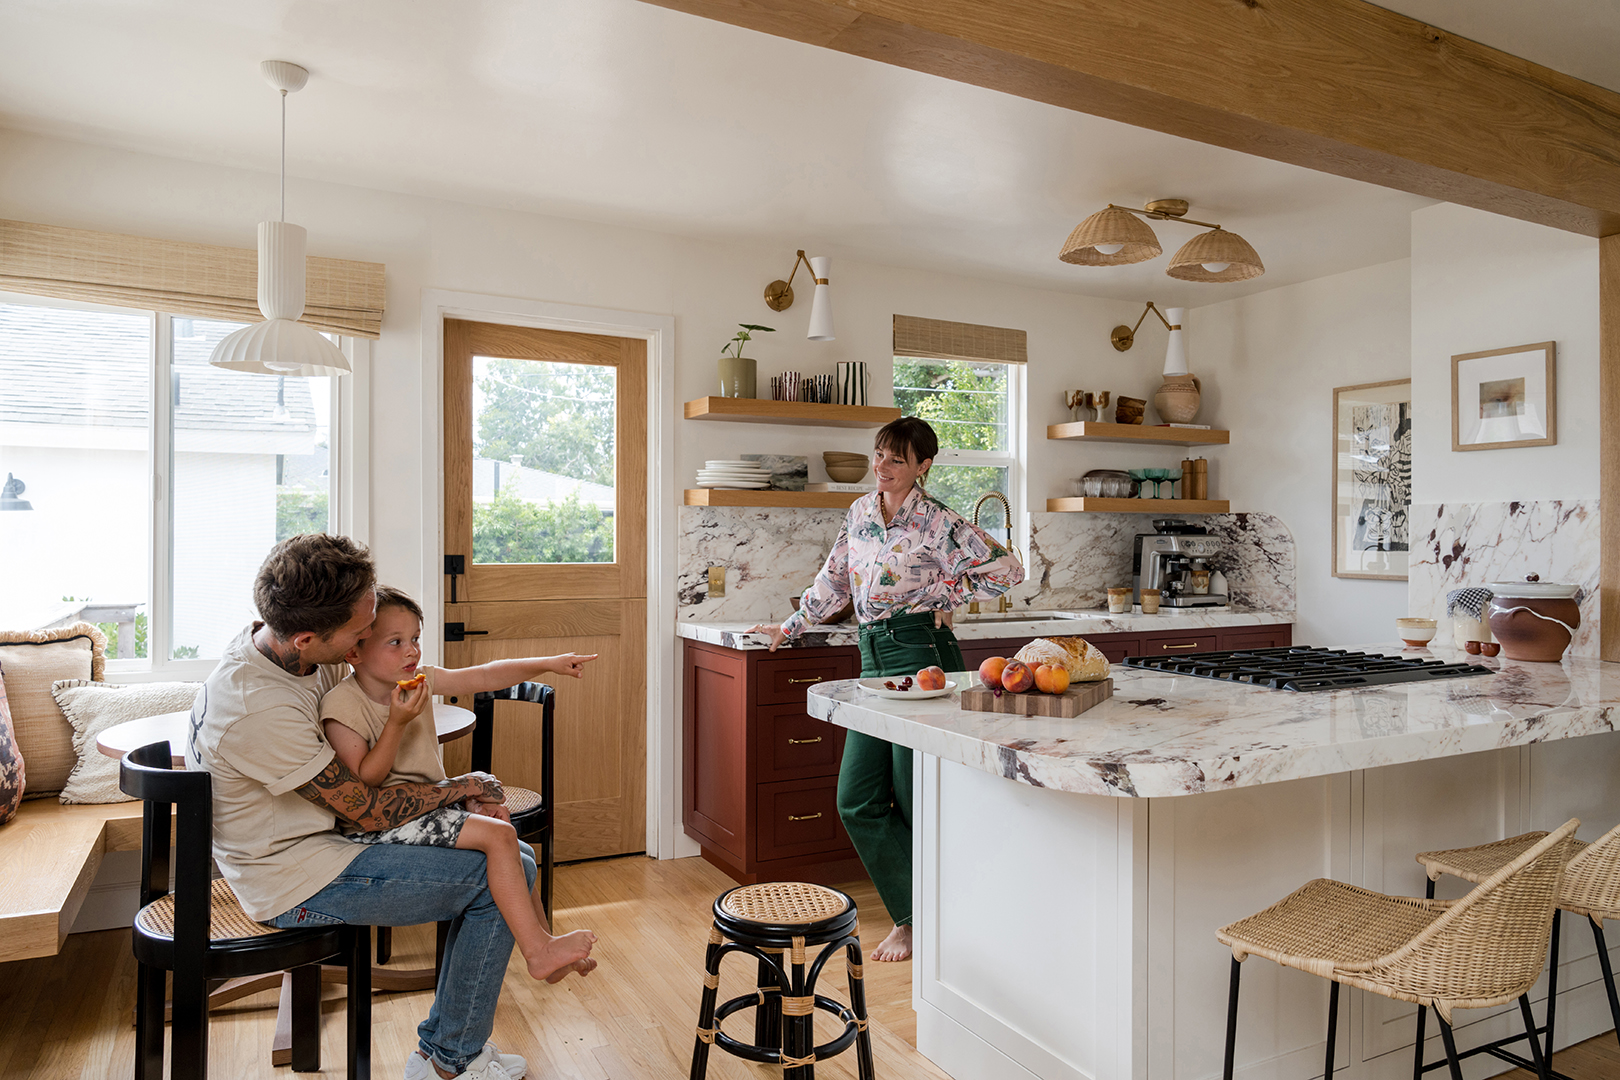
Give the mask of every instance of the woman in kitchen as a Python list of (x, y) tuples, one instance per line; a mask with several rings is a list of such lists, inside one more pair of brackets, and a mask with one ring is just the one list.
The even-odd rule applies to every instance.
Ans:
[[(877, 490), (854, 501), (823, 568), (801, 598), (799, 609), (779, 627), (764, 624), (754, 629), (771, 634), (771, 651), (852, 602), (860, 625), (861, 677), (909, 676), (930, 665), (957, 672), (966, 667), (951, 627), (953, 610), (972, 601), (996, 598), (1024, 579), (1024, 568), (1008, 550), (925, 491), (924, 482), (938, 449), (937, 435), (925, 421), (907, 416), (885, 426), (876, 434), (873, 461)], [(912, 750), (852, 730), (846, 733), (837, 797), (839, 815), (896, 926), (871, 954), (875, 961), (900, 961), (911, 957), (911, 842)]]

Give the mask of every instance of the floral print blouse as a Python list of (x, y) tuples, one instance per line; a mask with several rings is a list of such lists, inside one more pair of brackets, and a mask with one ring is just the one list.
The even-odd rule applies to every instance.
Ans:
[(852, 505), (822, 570), (802, 596), (799, 609), (781, 626), (790, 640), (837, 612), (845, 603), (853, 601), (857, 620), (863, 624), (914, 611), (951, 611), (973, 600), (995, 598), (1023, 580), (1024, 568), (1007, 549), (917, 486), (909, 493), (888, 525), (883, 522), (879, 492), (864, 495)]

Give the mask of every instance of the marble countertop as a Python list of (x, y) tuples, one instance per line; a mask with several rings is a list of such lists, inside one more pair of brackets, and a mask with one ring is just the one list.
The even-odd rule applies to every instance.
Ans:
[(808, 710), (815, 717), (1033, 786), (1079, 793), (1132, 797), (1166, 797), (1218, 791), (1615, 731), (1620, 705), (1620, 665), (1568, 656), (1558, 665), (1469, 656), (1453, 648), (1403, 651), (1399, 645), (1354, 646), (1359, 651), (1477, 663), (1497, 672), (1493, 675), (1347, 691), (1296, 693), (1114, 666), (1115, 696), (1075, 718), (1031, 718), (961, 710), (958, 695), (908, 702), (867, 695), (852, 680), (817, 684), (809, 689)]
[[(1106, 612), (1065, 612), (1063, 618), (1043, 617), (977, 620), (970, 616), (960, 616), (952, 629), (959, 640), (1078, 635), (1127, 632), (1134, 633), (1293, 623), (1294, 612), (1251, 611), (1228, 609), (1195, 609), (1146, 615), (1137, 613), (1112, 615)], [(677, 624), (678, 637), (741, 650), (768, 648), (769, 637), (749, 632), (755, 623), (717, 623), (681, 622)], [(799, 648), (858, 644), (858, 629), (854, 621), (815, 627), (794, 642)]]

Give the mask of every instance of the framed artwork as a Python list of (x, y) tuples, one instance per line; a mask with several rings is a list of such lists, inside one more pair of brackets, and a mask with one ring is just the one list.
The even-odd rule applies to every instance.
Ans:
[(1410, 521), (1412, 429), (1411, 380), (1403, 379), (1334, 389), (1332, 574), (1337, 577), (1391, 580), (1407, 580), (1411, 544)]
[(1556, 445), (1556, 371), (1555, 342), (1541, 343), (1452, 356), (1452, 450), (1461, 451)]

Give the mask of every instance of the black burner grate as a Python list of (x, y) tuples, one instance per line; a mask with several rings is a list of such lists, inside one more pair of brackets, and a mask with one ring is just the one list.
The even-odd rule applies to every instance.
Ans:
[(1466, 677), (1495, 674), (1491, 669), (1477, 665), (1381, 655), (1304, 646), (1194, 653), (1172, 656), (1146, 656), (1126, 657), (1123, 666), (1295, 691), (1350, 689), (1386, 684)]

